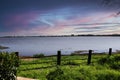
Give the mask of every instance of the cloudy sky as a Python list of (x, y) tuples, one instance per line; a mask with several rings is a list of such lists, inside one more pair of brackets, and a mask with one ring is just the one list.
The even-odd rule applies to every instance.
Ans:
[(60, 35), (79, 34), (120, 34), (120, 16), (115, 14), (118, 10), (112, 6), (107, 6), (103, 4), (102, 0), (0, 0), (0, 36), (16, 35), (17, 36), (29, 36), (48, 35)]

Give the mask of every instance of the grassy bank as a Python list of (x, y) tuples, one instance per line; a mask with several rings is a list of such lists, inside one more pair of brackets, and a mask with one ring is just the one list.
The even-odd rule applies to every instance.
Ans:
[(62, 58), (61, 65), (59, 66), (56, 65), (56, 56), (50, 57), (39, 58), (25, 59), (21, 59), (21, 64), (19, 68), (20, 70), (20, 72), (18, 72), (18, 76), (20, 76), (32, 78), (42, 80), (120, 80), (120, 54), (115, 54), (111, 56), (106, 55), (108, 54), (99, 55), (101, 54), (95, 55), (97, 54), (93, 55), (92, 56), (92, 63), (89, 65), (87, 65), (87, 55), (82, 55), (66, 56), (62, 56)]

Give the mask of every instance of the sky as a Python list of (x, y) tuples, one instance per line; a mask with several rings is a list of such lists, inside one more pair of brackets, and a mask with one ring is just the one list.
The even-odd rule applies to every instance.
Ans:
[(102, 4), (105, 3), (105, 2), (101, 0), (0, 0), (0, 36), (31, 36), (50, 35), (65, 35), (76, 34), (74, 35), (81, 34), (120, 34), (120, 16), (115, 14), (119, 10), (115, 7), (113, 6), (109, 6)]

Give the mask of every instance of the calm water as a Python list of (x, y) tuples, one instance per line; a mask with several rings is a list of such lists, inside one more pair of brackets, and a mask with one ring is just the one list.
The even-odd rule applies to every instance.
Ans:
[[(24, 55), (24, 56), (28, 55), (32, 55), (38, 53), (44, 53), (46, 55), (50, 55), (57, 54), (55, 53), (59, 50), (61, 50), (63, 54), (69, 54), (74, 51), (82, 50), (86, 50), (91, 49), (96, 51), (97, 52), (107, 52), (108, 50), (108, 48), (113, 48), (114, 52), (116, 50), (120, 50), (120, 37), (26, 37), (22, 38), (0, 38), (0, 45), (10, 47), (10, 49), (6, 49), (6, 51), (11, 51), (9, 52), (16, 51), (20, 52), (20, 55)], [(4, 49), (3, 51), (5, 51)]]

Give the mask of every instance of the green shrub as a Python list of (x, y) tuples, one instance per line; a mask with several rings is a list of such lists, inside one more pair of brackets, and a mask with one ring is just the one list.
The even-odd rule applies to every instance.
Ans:
[(75, 73), (71, 73), (71, 72), (67, 74), (65, 74), (65, 73), (61, 68), (57, 67), (57, 69), (51, 72), (46, 76), (47, 80), (81, 80), (79, 76), (75, 75), (73, 74)]
[(49, 73), (46, 77), (48, 80), (64, 80), (64, 75), (63, 77), (64, 72), (59, 68), (56, 69), (56, 70)]
[(120, 73), (116, 71), (110, 70), (103, 70), (105, 71), (101, 70), (103, 71), (98, 72), (96, 76), (97, 78), (97, 80), (120, 80)]
[(66, 65), (79, 65), (79, 64), (73, 61), (69, 61), (64, 64)]
[(109, 64), (110, 68), (117, 70), (119, 70), (120, 68), (120, 64), (117, 63), (117, 62), (113, 62), (115, 63)]
[(70, 56), (74, 56), (78, 54), (72, 53), (71, 52)]
[(106, 56), (108, 57), (104, 57), (98, 60), (98, 63), (102, 65), (105, 64), (107, 64), (110, 68), (115, 69), (120, 69), (120, 65), (119, 60), (120, 62), (120, 56)]
[(112, 56), (105, 56), (107, 57), (100, 58), (98, 61), (98, 63), (102, 65), (105, 64), (110, 64), (114, 62), (114, 57)]
[(33, 57), (36, 58), (40, 58), (44, 57), (44, 54), (42, 53), (38, 54), (34, 54)]
[[(89, 72), (89, 70), (85, 68), (81, 68), (80, 70), (71, 70), (71, 68), (64, 68), (66, 69), (57, 68), (56, 70), (51, 72), (46, 76), (47, 80), (96, 80), (96, 78), (91, 72), (90, 70)], [(63, 72), (63, 70), (64, 70), (64, 71)]]
[(116, 61), (120, 61), (120, 56), (114, 56), (114, 60)]
[(13, 53), (4, 52), (0, 52), (0, 80), (15, 80), (15, 78), (17, 74), (15, 73), (17, 73), (17, 69), (19, 61), (19, 58)]
[[(80, 80), (96, 80), (96, 77), (95, 77), (95, 71), (96, 71), (96, 68), (91, 66), (81, 66), (79, 72), (81, 73), (81, 76), (82, 76)], [(83, 78), (82, 78), (83, 77)]]

